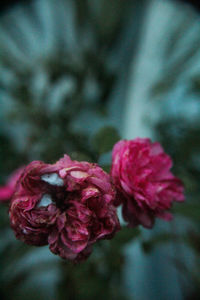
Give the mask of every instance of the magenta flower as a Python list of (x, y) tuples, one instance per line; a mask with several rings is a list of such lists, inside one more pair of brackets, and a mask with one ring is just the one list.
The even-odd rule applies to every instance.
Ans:
[(169, 211), (174, 201), (180, 202), (184, 201), (184, 197), (183, 193), (184, 189), (181, 181), (171, 173), (172, 161), (170, 157), (165, 152), (159, 143), (152, 143), (149, 139), (138, 138), (129, 141), (125, 140), (119, 141), (114, 147), (112, 157), (112, 166), (111, 175), (118, 191), (118, 200), (115, 205), (122, 204), (123, 210), (123, 217), (128, 223), (132, 227), (140, 224), (150, 229), (153, 225), (156, 217), (164, 219), (168, 221), (171, 220), (172, 216)]
[(39, 246), (48, 244), (51, 251), (63, 258), (78, 261), (86, 259), (91, 252), (93, 243), (101, 239), (107, 239), (112, 238), (116, 231), (120, 230), (116, 209), (113, 204), (115, 199), (115, 190), (111, 182), (110, 176), (101, 169), (98, 165), (85, 162), (72, 161), (69, 156), (66, 155), (56, 163), (52, 165), (44, 163), (40, 161), (34, 161), (27, 166), (18, 183), (17, 188), (12, 200), (10, 210), (10, 215), (11, 225), (15, 233), (17, 238), (29, 244)]
[(12, 197), (15, 191), (15, 188), (16, 184), (24, 169), (24, 167), (20, 167), (12, 173), (10, 177), (8, 178), (7, 182), (4, 186), (0, 186), (0, 202), (9, 202)]

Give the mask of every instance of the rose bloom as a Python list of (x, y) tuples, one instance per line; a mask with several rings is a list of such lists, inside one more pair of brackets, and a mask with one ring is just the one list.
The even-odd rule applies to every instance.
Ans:
[(129, 226), (133, 227), (140, 224), (150, 229), (153, 225), (156, 217), (161, 218), (168, 221), (172, 219), (172, 215), (168, 211), (171, 207), (174, 201), (180, 202), (184, 201), (183, 189), (183, 185), (181, 181), (171, 173), (172, 161), (170, 157), (166, 154), (161, 146), (158, 142), (152, 143), (150, 139), (144, 138), (135, 138), (137, 139), (127, 141), (125, 140), (120, 141), (114, 146), (112, 156), (112, 162), (111, 175), (118, 191), (118, 200), (115, 205), (122, 204), (122, 211), (124, 219), (129, 223)]
[(0, 186), (0, 202), (9, 202), (12, 197), (15, 191), (16, 184), (24, 169), (24, 166), (19, 168), (12, 173), (8, 179), (6, 184), (4, 186)]
[(110, 239), (120, 228), (115, 206), (113, 205), (115, 198), (115, 190), (111, 182), (110, 176), (101, 169), (98, 165), (86, 162), (73, 161), (66, 155), (55, 164), (46, 164), (41, 161), (34, 161), (27, 166), (17, 185), (16, 191), (11, 202), (10, 211), (10, 217), (11, 225), (17, 238), (29, 244), (39, 246), (48, 244), (51, 251), (66, 259), (77, 261), (83, 260), (87, 258), (91, 252), (93, 243), (101, 239)]

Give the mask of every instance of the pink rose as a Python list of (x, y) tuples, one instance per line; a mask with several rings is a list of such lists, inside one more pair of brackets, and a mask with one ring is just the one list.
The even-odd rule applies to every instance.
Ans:
[(17, 188), (12, 200), (10, 210), (10, 215), (11, 225), (15, 233), (17, 238), (29, 244), (40, 246), (49, 244), (50, 250), (63, 258), (78, 261), (86, 259), (91, 252), (93, 244), (98, 240), (111, 238), (120, 228), (115, 206), (113, 205), (115, 198), (115, 190), (111, 182), (110, 176), (101, 169), (98, 165), (85, 162), (72, 161), (69, 156), (66, 155), (56, 163), (52, 165), (44, 163), (40, 161), (34, 161), (27, 166), (18, 183)]
[(7, 182), (6, 185), (2, 186), (0, 186), (0, 202), (5, 202), (9, 201), (12, 197), (14, 193), (16, 184), (24, 169), (24, 167), (20, 167), (12, 173), (10, 177), (9, 177)]
[(119, 141), (114, 147), (112, 157), (112, 166), (111, 173), (113, 180), (118, 192), (118, 201), (116, 205), (122, 203), (123, 209), (123, 216), (132, 228), (133, 227), (140, 224), (150, 229), (153, 225), (156, 217), (164, 219), (168, 221), (172, 219), (172, 215), (168, 211), (171, 207), (174, 201), (180, 202), (184, 201), (184, 197), (183, 193), (184, 189), (181, 180), (173, 175), (170, 170), (172, 166), (172, 160), (164, 151), (159, 143), (152, 143), (149, 139), (142, 138), (138, 138), (129, 141), (125, 140)]

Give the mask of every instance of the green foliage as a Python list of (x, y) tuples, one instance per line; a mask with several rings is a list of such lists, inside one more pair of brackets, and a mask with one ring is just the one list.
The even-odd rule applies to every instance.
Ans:
[(91, 300), (95, 299), (100, 300), (102, 299), (102, 292), (106, 299), (121, 300), (126, 300), (128, 297), (121, 283), (122, 279), (122, 275), (121, 270), (125, 262), (125, 258), (123, 251), (126, 245), (138, 237), (139, 237), (140, 233), (139, 229), (132, 229), (124, 227), (121, 231), (120, 230), (112, 240), (98, 242), (95, 246), (91, 258), (86, 262), (79, 264), (74, 264), (63, 262), (60, 263), (65, 276), (59, 288), (60, 294), (59, 300), (63, 298), (67, 288), (69, 292), (68, 297), (69, 300), (77, 299), (78, 300)]
[[(114, 143), (120, 139), (114, 127), (106, 127), (95, 140), (95, 146), (91, 143), (92, 135), (95, 130), (96, 120), (101, 124), (110, 122), (107, 106), (115, 81), (119, 75), (116, 69), (110, 68), (107, 56), (117, 35), (116, 34), (124, 17), (125, 9), (128, 5), (120, 1), (112, 1), (112, 5), (103, 4), (101, 12), (97, 21), (92, 10), (93, 2), (74, 0), (76, 31), (78, 35), (78, 52), (71, 48), (63, 47), (62, 43), (50, 54), (42, 50), (42, 57), (36, 57), (34, 62), (30, 64), (23, 63), (5, 53), (1, 53), (1, 66), (15, 79), (11, 84), (6, 82), (2, 76), (0, 80), (0, 91), (6, 95), (9, 110), (3, 111), (3, 124), (0, 137), (1, 146), (0, 151), (0, 184), (4, 184), (8, 176), (14, 169), (35, 159), (39, 159), (52, 164), (67, 152), (73, 160), (97, 162), (100, 154), (111, 150)], [(8, 214), (8, 204), (0, 206), (0, 263), (1, 267), (0, 282), (0, 298), (6, 300), (39, 299), (78, 300), (109, 299), (123, 300), (127, 299), (123, 289), (122, 276), (124, 261), (122, 253), (122, 246), (119, 241), (115, 247), (110, 240), (98, 244), (88, 261), (79, 265), (73, 265), (55, 256), (46, 248), (46, 256), (51, 258), (41, 262), (39, 248), (28, 246), (16, 240), (10, 228)], [(84, 35), (89, 37), (89, 47), (82, 47), (81, 40)], [(53, 284), (45, 276), (56, 274)], [(61, 7), (68, 10), (68, 1), (62, 1)], [(101, 17), (106, 13), (106, 23)], [(110, 165), (103, 168), (109, 172)], [(91, 132), (88, 127), (92, 127)], [(113, 9), (116, 5), (117, 10)]]
[[(144, 10), (150, 1), (112, 0), (89, 1), (73, 0), (75, 25), (74, 31), (77, 35), (78, 50), (69, 44), (63, 46), (63, 37), (59, 36), (59, 48), (50, 54), (42, 50), (42, 55), (29, 65), (3, 52), (1, 54), (1, 66), (15, 79), (10, 83), (5, 83), (3, 75), (0, 80), (0, 90), (6, 95), (9, 108), (3, 119), (0, 137), (0, 184), (4, 183), (8, 175), (17, 167), (34, 159), (40, 159), (46, 162), (54, 162), (65, 153), (71, 155), (72, 159), (97, 162), (101, 155), (111, 151), (114, 145), (120, 138), (117, 129), (111, 126), (103, 127), (94, 135), (97, 117), (97, 126), (110, 123), (108, 108), (110, 96), (120, 75), (121, 70), (119, 66), (123, 61), (120, 56), (115, 55), (125, 46), (125, 55), (127, 51), (127, 43), (123, 43), (122, 33), (126, 35), (126, 28), (130, 7), (137, 13)], [(38, 253), (36, 248), (27, 246), (17, 241), (9, 229), (8, 206), (4, 203), (0, 208), (0, 298), (4, 300), (40, 299), (79, 300), (101, 299), (122, 300), (128, 299), (123, 284), (123, 270), (126, 259), (124, 248), (136, 239), (140, 240), (143, 251), (148, 253), (161, 244), (181, 242), (193, 249), (198, 259), (200, 254), (199, 237), (200, 207), (198, 201), (200, 190), (199, 154), (200, 150), (200, 125), (197, 121), (192, 125), (183, 118), (162, 117), (155, 129), (155, 133), (167, 152), (172, 155), (175, 165), (174, 171), (182, 178), (186, 186), (188, 201), (183, 205), (177, 205), (174, 210), (174, 214), (182, 216), (195, 224), (195, 232), (187, 228), (185, 233), (180, 235), (175, 232), (156, 234), (147, 240), (143, 240), (139, 229), (122, 228), (113, 239), (97, 243), (91, 256), (87, 261), (79, 265), (74, 265), (59, 259), (42, 262), (38, 260), (31, 264), (31, 260)], [(174, 29), (165, 52), (165, 67), (159, 80), (152, 88), (151, 95), (155, 97), (162, 96), (162, 100), (173, 90), (186, 72), (191, 61), (198, 52), (200, 43), (198, 34), (191, 42), (188, 48), (179, 56), (174, 55), (181, 39), (193, 27), (195, 19), (190, 14)], [(45, 294), (35, 283), (34, 278), (48, 274), (57, 274), (55, 270), (59, 270), (54, 286), (56, 293), (51, 292), (53, 288), (47, 279)], [(199, 262), (195, 266), (195, 270), (189, 270), (177, 258), (176, 267), (190, 274), (199, 285)], [(200, 89), (198, 74), (191, 79), (189, 92), (198, 94)], [(134, 38), (141, 27), (137, 20), (134, 30)], [(15, 30), (16, 36), (24, 36), (23, 32), (18, 32), (18, 27), (24, 27), (19, 24)], [(63, 1), (61, 8), (68, 10), (68, 1)], [(110, 163), (102, 165), (103, 169), (109, 173)], [(135, 53), (137, 52), (137, 39), (134, 39)], [(27, 284), (27, 281), (32, 278), (34, 282)], [(43, 23), (43, 20), (36, 20), (37, 24)], [(54, 19), (48, 23), (57, 23)], [(85, 46), (85, 37), (89, 38)], [(49, 290), (51, 296), (46, 296)], [(8, 28), (11, 27), (7, 19)], [(27, 22), (30, 16), (26, 16)]]
[(198, 96), (200, 93), (200, 74), (198, 74), (192, 78), (191, 81), (191, 85), (190, 92), (196, 93)]
[(0, 184), (4, 184), (6, 179), (6, 176), (10, 175), (11, 172), (15, 169), (27, 162), (26, 156), (23, 157), (19, 152), (15, 150), (12, 143), (8, 138), (8, 137), (2, 134), (0, 134)]
[(135, 228), (123, 227), (121, 231), (119, 231), (116, 235), (114, 240), (113, 238), (112, 244), (115, 245), (116, 248), (123, 247), (124, 247), (125, 244), (129, 243), (133, 240), (139, 237), (141, 233), (140, 229), (139, 228)]
[[(108, 265), (108, 261), (110, 262), (110, 257), (100, 253), (97, 257), (92, 259), (92, 261), (87, 261), (79, 265), (68, 264), (65, 262), (62, 263), (62, 269), (65, 276), (59, 288), (59, 300), (65, 298), (66, 289), (69, 290), (67, 299), (72, 300), (74, 299), (79, 300), (91, 300), (95, 299), (100, 300), (102, 299), (102, 292), (106, 299), (120, 300), (124, 300), (128, 299), (122, 285), (120, 283), (122, 279), (120, 273), (121, 264), (114, 268), (111, 264)], [(118, 260), (118, 256), (113, 254), (112, 263), (116, 263)], [(94, 250), (97, 251), (97, 249)]]
[(177, 237), (176, 235), (169, 232), (165, 232), (167, 233), (162, 233), (154, 235), (152, 238), (141, 242), (141, 246), (143, 250), (146, 254), (149, 254), (155, 248), (159, 245), (162, 245), (171, 242), (176, 242)]
[(174, 212), (186, 218), (196, 222), (199, 223), (200, 221), (200, 203), (195, 203), (191, 202), (193, 203), (185, 203), (181, 205), (176, 205), (175, 209), (174, 207)]
[[(177, 21), (174, 27), (171, 30), (169, 34), (168, 30), (162, 37), (167, 36), (168, 42), (164, 50), (163, 56), (166, 62), (162, 71), (161, 76), (154, 84), (151, 88), (151, 96), (154, 98), (163, 99), (163, 97), (168, 96), (171, 91), (176, 87), (185, 74), (186, 75), (191, 64), (195, 56), (197, 60), (199, 50), (200, 42), (198, 38), (200, 31), (198, 27), (196, 34), (192, 36), (190, 36), (191, 31), (195, 24), (197, 20), (197, 16), (191, 12), (189, 12)], [(197, 92), (199, 88), (199, 80), (198, 75), (193, 78), (189, 78), (185, 83), (185, 85), (192, 84), (191, 92)], [(180, 45), (184, 38), (187, 38), (191, 41), (188, 43), (188, 47), (183, 47), (181, 53), (179, 53), (180, 50)]]
[(118, 133), (117, 129), (111, 126), (107, 126), (102, 128), (93, 136), (92, 140), (92, 144), (94, 149), (99, 155), (107, 152), (111, 151), (114, 145), (118, 140), (119, 142), (120, 137)]
[(111, 165), (109, 164), (107, 165), (101, 165), (102, 168), (105, 172), (110, 173)]

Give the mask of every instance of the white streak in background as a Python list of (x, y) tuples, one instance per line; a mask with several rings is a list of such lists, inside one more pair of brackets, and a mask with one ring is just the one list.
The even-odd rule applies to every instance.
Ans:
[[(188, 10), (179, 10), (176, 4), (166, 1), (154, 0), (146, 18), (146, 25), (143, 30), (141, 43), (137, 58), (133, 62), (131, 71), (130, 82), (135, 84), (130, 84), (125, 111), (124, 127), (125, 137), (129, 139), (134, 138), (138, 136), (143, 137), (153, 137), (154, 133), (150, 124), (155, 124), (160, 118), (160, 111), (166, 110), (163, 106), (164, 101), (151, 101), (151, 90), (155, 83), (162, 79), (164, 75), (169, 77), (174, 71), (174, 60), (188, 51), (191, 45), (195, 45), (199, 35), (200, 27), (197, 23), (197, 17), (190, 10), (190, 14), (188, 17)], [(174, 50), (175, 55), (171, 55), (169, 59), (165, 62), (166, 49), (168, 48), (170, 38), (172, 38), (175, 31), (190, 18), (191, 18), (189, 25), (188, 32), (180, 37)], [(177, 108), (180, 115), (180, 109), (183, 105), (183, 95), (180, 99), (181, 105), (177, 104), (177, 93), (175, 97), (170, 93), (168, 93), (169, 99), (176, 110)], [(187, 77), (192, 65), (200, 65), (188, 58), (187, 69)], [(166, 113), (169, 113), (169, 101), (168, 99)], [(194, 56), (197, 62), (197, 53)], [(188, 81), (184, 81), (183, 84), (186, 85)], [(176, 19), (176, 23), (172, 21)], [(182, 73), (180, 78), (183, 78)]]
[[(169, 114), (169, 101), (166, 107), (160, 105), (155, 101), (151, 101), (150, 94), (152, 86), (163, 76), (163, 72), (168, 68), (168, 60), (164, 61), (164, 56), (169, 40), (166, 36), (166, 27), (168, 31), (168, 35), (172, 36), (174, 25), (179, 25), (181, 20), (185, 18), (187, 10), (178, 9), (172, 1), (166, 1), (154, 0), (149, 7), (148, 13), (146, 17), (146, 23), (143, 29), (141, 44), (138, 51), (138, 55), (132, 65), (130, 79), (130, 85), (126, 107), (124, 125), (124, 137), (130, 139), (137, 136), (144, 137), (154, 137), (153, 124), (164, 115), (160, 113), (161, 107)], [(170, 299), (183, 300), (182, 292), (179, 280), (180, 273), (168, 261), (168, 257), (176, 257), (177, 248), (185, 257), (184, 262), (191, 255), (187, 252), (183, 253), (183, 248), (178, 243), (175, 250), (172, 243), (162, 248), (158, 246), (148, 257), (142, 253), (140, 244), (137, 240), (133, 243), (126, 248), (127, 262), (124, 273), (126, 286), (125, 287), (130, 295), (136, 295), (136, 299), (148, 300), (149, 299), (157, 299), (159, 289), (159, 299)], [(169, 223), (160, 222), (153, 230), (142, 230), (142, 237), (148, 238), (156, 233), (158, 234), (163, 231), (170, 232), (172, 230)], [(170, 94), (174, 107), (178, 108), (180, 114), (180, 109), (177, 104), (177, 94)], [(179, 105), (183, 105), (182, 98)]]
[(59, 177), (57, 173), (53, 173), (49, 174), (46, 174), (41, 176), (41, 179), (46, 182), (52, 185), (59, 186), (63, 186), (64, 184), (63, 179)]
[(52, 203), (53, 202), (51, 196), (48, 194), (44, 194), (37, 206), (38, 207), (46, 207)]

